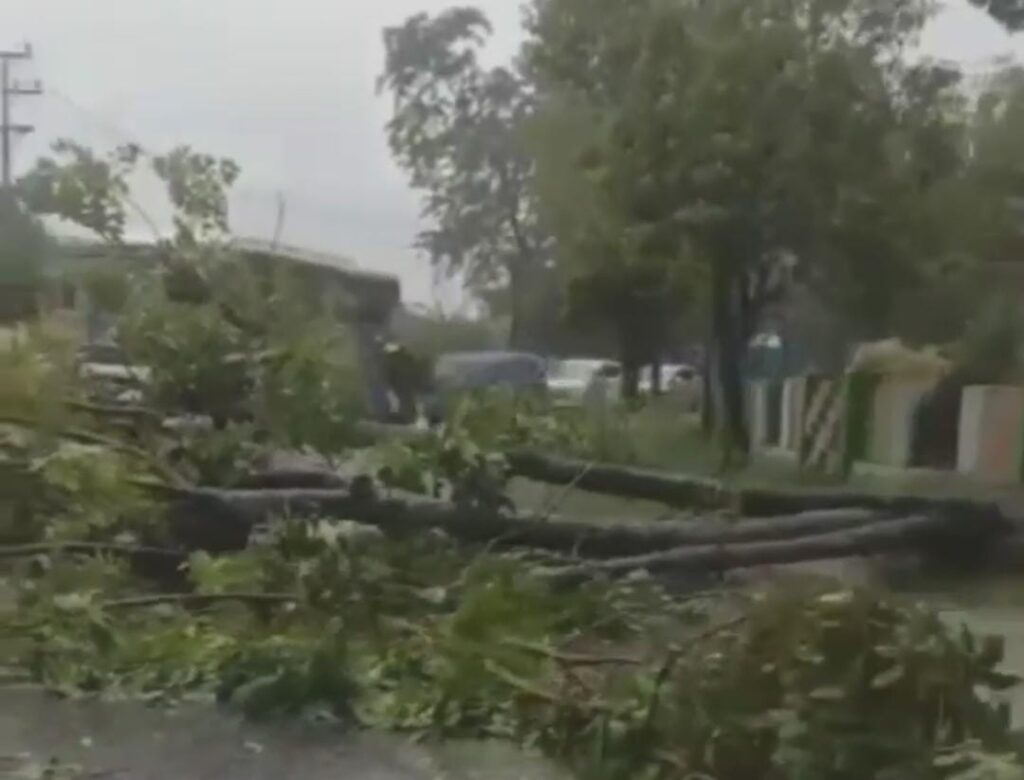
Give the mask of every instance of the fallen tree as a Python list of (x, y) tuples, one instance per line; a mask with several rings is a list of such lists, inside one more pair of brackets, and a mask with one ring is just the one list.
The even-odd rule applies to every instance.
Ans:
[(598, 524), (575, 519), (503, 514), (493, 510), (455, 504), (411, 495), (383, 498), (363, 496), (344, 490), (231, 490), (203, 489), (181, 493), (171, 509), (171, 526), (174, 537), (187, 548), (223, 552), (244, 548), (252, 529), (275, 518), (303, 516), (343, 518), (378, 527), (386, 533), (407, 534), (439, 529), (460, 542), (506, 546), (522, 546), (595, 558), (616, 558), (660, 552), (676, 548), (715, 546), (816, 536), (871, 525), (899, 524), (900, 519), (864, 509), (824, 510), (788, 516), (738, 521), (709, 518), (685, 522), (623, 522)]
[(915, 549), (942, 555), (953, 551), (962, 558), (965, 551), (980, 552), (1010, 531), (1010, 525), (998, 518), (970, 526), (951, 516), (921, 515), (868, 523), (841, 530), (797, 538), (680, 547), (667, 551), (544, 569), (543, 573), (554, 581), (566, 583), (599, 575), (621, 576), (640, 569), (655, 573), (719, 573), (734, 569), (861, 556)]
[[(956, 513), (965, 517), (982, 517), (1003, 514), (997, 502), (919, 494), (882, 494), (844, 489), (820, 490), (733, 485), (719, 479), (545, 454), (532, 450), (518, 449), (504, 453), (512, 475), (548, 484), (567, 486), (589, 492), (621, 498), (654, 501), (676, 509), (727, 509), (740, 516), (763, 517), (837, 509), (866, 509), (893, 515), (904, 515), (939, 511)], [(312, 488), (343, 488), (347, 480), (345, 476), (331, 470), (306, 467), (274, 469), (246, 479), (234, 487), (291, 489)], [(399, 441), (416, 442), (432, 435), (427, 430), (362, 420), (355, 428), (367, 441)], [(147, 410), (128, 410), (141, 414), (156, 414)], [(18, 425), (27, 425), (24, 420), (15, 420)], [(106, 408), (93, 406), (101, 412)]]
[(550, 484), (571, 485), (581, 490), (619, 497), (656, 501), (677, 508), (728, 508), (742, 516), (790, 515), (809, 511), (861, 508), (894, 515), (904, 515), (939, 511), (974, 517), (1003, 514), (996, 502), (912, 494), (884, 495), (846, 490), (819, 490), (734, 486), (717, 479), (625, 466), (587, 462), (583, 460), (548, 455), (531, 451), (516, 451), (507, 454), (512, 473), (521, 477)]
[(632, 467), (595, 463), (574, 459), (544, 455), (536, 452), (520, 450), (506, 454), (511, 471), (517, 476), (551, 484), (572, 485), (582, 490), (620, 497), (655, 501), (677, 508), (713, 508), (727, 506), (733, 492), (719, 480), (686, 475), (678, 475)]

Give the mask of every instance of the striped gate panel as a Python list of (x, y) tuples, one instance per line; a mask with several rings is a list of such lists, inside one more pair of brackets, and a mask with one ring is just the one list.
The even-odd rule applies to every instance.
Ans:
[(844, 383), (841, 379), (827, 378), (818, 378), (810, 384), (806, 409), (803, 419), (800, 453), (800, 459), (802, 467), (825, 470), (839, 459), (845, 406), (843, 393)]

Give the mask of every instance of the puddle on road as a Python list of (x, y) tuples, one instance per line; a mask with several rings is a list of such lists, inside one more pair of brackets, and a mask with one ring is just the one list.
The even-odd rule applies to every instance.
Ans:
[(417, 746), (395, 736), (287, 723), (251, 724), (215, 708), (190, 704), (173, 709), (150, 708), (131, 702), (64, 701), (33, 688), (0, 689), (0, 757), (28, 753), (36, 763), (53, 758), (83, 767), (95, 780), (338, 780), (558, 780), (565, 777), (546, 763), (500, 743), (457, 743), (440, 746)]

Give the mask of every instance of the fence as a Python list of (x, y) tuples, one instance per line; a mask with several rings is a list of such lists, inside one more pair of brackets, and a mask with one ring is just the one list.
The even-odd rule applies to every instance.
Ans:
[[(747, 395), (753, 445), (756, 450), (783, 453), (797, 460), (802, 468), (837, 475), (846, 474), (857, 462), (893, 468), (908, 468), (914, 464), (914, 435), (915, 413), (920, 403), (936, 385), (938, 379), (856, 373), (840, 377), (812, 376), (792, 378), (779, 382), (751, 382)], [(972, 386), (964, 389), (960, 401), (955, 460), (957, 472), (980, 481), (995, 483), (1024, 482), (1024, 386)]]

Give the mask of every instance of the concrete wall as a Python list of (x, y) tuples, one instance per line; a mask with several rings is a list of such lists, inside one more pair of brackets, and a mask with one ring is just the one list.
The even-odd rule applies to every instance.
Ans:
[(914, 414), (919, 402), (936, 384), (936, 378), (923, 378), (895, 376), (884, 376), (875, 391), (871, 407), (868, 429), (866, 460), (875, 464), (900, 467), (909, 466), (911, 462)]
[(759, 380), (748, 383), (747, 390), (747, 406), (752, 448), (757, 449), (784, 448), (784, 433), (787, 423), (787, 416), (785, 382)]
[[(1011, 484), (1024, 482), (1024, 386), (976, 386), (965, 388), (960, 402), (957, 471), (962, 475), (987, 483)], [(937, 383), (934, 377), (904, 377), (880, 375), (864, 400), (867, 405), (866, 414), (862, 414), (863, 438), (856, 454), (865, 468), (876, 467), (906, 471), (911, 463), (915, 411), (921, 400)], [(768, 382), (751, 382), (748, 393), (752, 441), (755, 449), (799, 453), (802, 436), (806, 439), (813, 411), (809, 407), (813, 402), (815, 385), (821, 383), (818, 378), (800, 377), (787, 380), (777, 389)], [(844, 409), (850, 404), (848, 395), (844, 394)]]
[(1009, 483), (1022, 481), (1024, 450), (1024, 388), (1015, 386), (975, 386), (966, 388), (961, 399), (957, 468), (959, 472), (987, 482)]
[(807, 389), (807, 379), (802, 376), (785, 380), (783, 384), (782, 403), (782, 413), (780, 439), (780, 448), (788, 452), (799, 453), (803, 424), (803, 413)]

